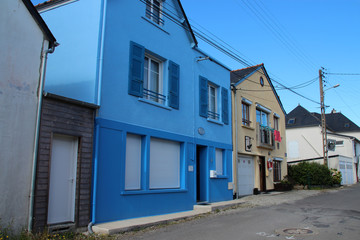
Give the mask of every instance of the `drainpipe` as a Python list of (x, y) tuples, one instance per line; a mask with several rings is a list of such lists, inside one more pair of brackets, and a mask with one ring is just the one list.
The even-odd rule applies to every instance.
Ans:
[(60, 43), (55, 42), (53, 46), (42, 53), (42, 59), (41, 66), (42, 66), (40, 78), (40, 83), (38, 91), (38, 100), (36, 118), (35, 135), (34, 140), (33, 163), (31, 184), (30, 199), (29, 208), (28, 229), (29, 233), (32, 229), (33, 219), (34, 196), (35, 190), (36, 171), (37, 165), (38, 146), (39, 136), (40, 124), (42, 103), (43, 93), (45, 78), (47, 60), (47, 56), (55, 51), (55, 46), (56, 48), (59, 44)]
[(234, 95), (234, 104), (235, 124), (234, 122), (235, 128), (234, 127), (235, 131), (235, 165), (236, 183), (235, 181), (236, 189), (236, 196), (237, 200), (239, 198), (238, 183), (238, 177), (239, 179), (238, 172), (238, 162), (237, 158), (238, 152), (238, 130), (237, 117), (238, 119), (237, 112), (237, 103), (236, 86), (233, 84), (231, 84), (231, 90), (233, 91)]
[[(102, 105), (101, 104), (101, 95), (103, 64), (104, 50), (105, 34), (106, 20), (107, 0), (102, 0), (101, 19), (99, 33), (99, 57), (98, 61), (97, 90), (96, 101), (98, 106)], [(96, 197), (97, 189), (98, 167), (98, 157), (99, 131), (99, 126), (95, 126), (95, 130), (94, 153), (93, 179), (92, 198), (91, 216), (91, 220), (88, 225), (88, 231), (90, 234), (94, 234), (92, 227), (96, 221)], [(98, 111), (97, 113), (96, 115), (98, 115)]]

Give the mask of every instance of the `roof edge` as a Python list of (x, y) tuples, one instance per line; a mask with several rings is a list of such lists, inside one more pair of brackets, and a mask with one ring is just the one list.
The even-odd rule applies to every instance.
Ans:
[(44, 34), (45, 34), (49, 41), (50, 48), (55, 47), (58, 45), (56, 41), (56, 39), (39, 13), (30, 0), (22, 0), (22, 1), (30, 13), (41, 29)]

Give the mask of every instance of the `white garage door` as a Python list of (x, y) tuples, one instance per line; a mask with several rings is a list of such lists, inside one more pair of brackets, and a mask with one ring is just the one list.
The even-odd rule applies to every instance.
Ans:
[(238, 195), (240, 196), (253, 194), (254, 182), (254, 162), (252, 157), (242, 156), (238, 156), (238, 170), (237, 168), (238, 176)]
[(342, 175), (342, 180), (341, 184), (345, 185), (348, 184), (352, 184), (354, 183), (353, 174), (353, 170), (352, 163), (348, 163), (343, 161), (340, 161), (339, 164), (340, 171)]

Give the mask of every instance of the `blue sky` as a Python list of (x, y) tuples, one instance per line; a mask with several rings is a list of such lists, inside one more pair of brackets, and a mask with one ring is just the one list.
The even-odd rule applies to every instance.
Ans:
[[(311, 80), (319, 76), (318, 72), (321, 66), (326, 68), (328, 73), (355, 73), (359, 75), (326, 75), (327, 88), (337, 84), (341, 87), (325, 91), (325, 104), (329, 106), (326, 110), (328, 114), (333, 108), (340, 111), (353, 121), (360, 126), (360, 101), (358, 101), (360, 95), (360, 63), (359, 59), (360, 51), (360, 1), (356, 0), (234, 0), (221, 1), (211, 0), (182, 0), (183, 7), (192, 25), (197, 28), (201, 26), (224, 41), (243, 54), (244, 58), (254, 64), (264, 63), (269, 75), (286, 86), (291, 87)], [(320, 112), (319, 105), (298, 96), (287, 90), (277, 90), (286, 111), (289, 112), (299, 104), (312, 112)], [(200, 47), (233, 69), (246, 67), (200, 42)], [(319, 79), (306, 87), (293, 90), (317, 102), (320, 102)]]
[[(269, 75), (276, 80), (288, 87), (292, 87), (313, 80), (313, 83), (303, 88), (292, 89), (316, 102), (320, 102), (319, 89), (318, 72), (321, 66), (325, 68), (328, 73), (351, 73), (360, 74), (360, 26), (360, 0), (354, 0), (228, 0), (224, 1), (212, 0), (181, 0), (183, 7), (194, 29), (200, 29), (208, 35), (213, 34), (238, 51), (244, 59), (254, 65), (264, 63)], [(325, 80), (327, 81), (325, 89), (339, 83), (340, 87), (325, 92), (325, 104), (329, 106), (326, 110), (328, 114), (333, 108), (341, 112), (360, 126), (360, 103), (358, 99), (360, 94), (360, 75), (333, 75), (327, 74)], [(296, 95), (288, 90), (277, 89), (278, 93), (286, 111), (289, 112), (299, 104), (312, 112), (320, 112), (319, 105)], [(232, 69), (238, 69), (246, 67), (223, 54), (198, 39), (199, 47)], [(43, 0), (31, 0), (35, 5)], [(274, 86), (280, 86), (273, 81)]]

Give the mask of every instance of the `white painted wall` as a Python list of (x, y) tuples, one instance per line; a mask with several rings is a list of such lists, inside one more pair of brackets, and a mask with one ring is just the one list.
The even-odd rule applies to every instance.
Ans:
[(27, 227), (32, 168), (32, 159), (34, 147), (34, 140), (36, 120), (36, 114), (38, 98), (38, 91), (41, 69), (41, 55), (43, 46), (48, 47), (41, 30), (28, 11), (21, 0), (0, 0), (0, 47), (1, 51), (0, 58), (0, 173), (0, 221), (3, 226), (10, 222), (14, 228)]
[(323, 156), (322, 143), (321, 128), (317, 126), (313, 127), (301, 128), (286, 129), (287, 153), (287, 161), (289, 162), (301, 159), (317, 158)]

